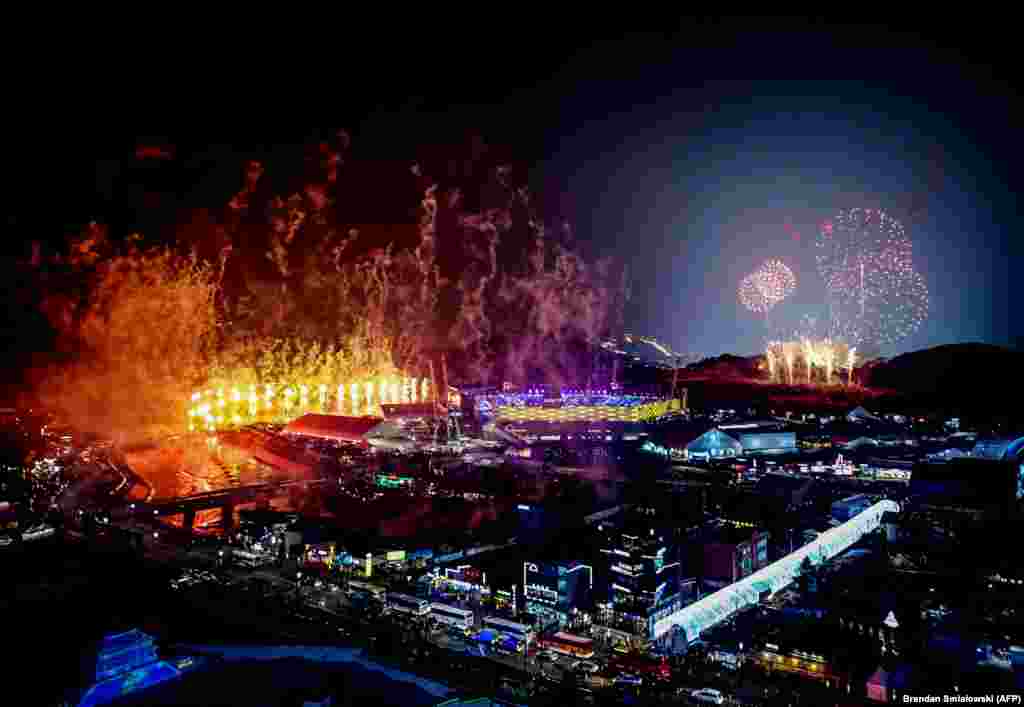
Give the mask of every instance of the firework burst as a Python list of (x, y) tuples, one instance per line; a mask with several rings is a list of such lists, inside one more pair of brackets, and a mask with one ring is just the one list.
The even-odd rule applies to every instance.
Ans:
[(790, 268), (780, 260), (774, 259), (765, 262), (760, 268), (744, 277), (741, 281), (738, 290), (739, 301), (748, 309), (756, 313), (766, 313), (787, 297), (796, 289), (796, 277)]
[(830, 332), (856, 343), (892, 344), (910, 335), (919, 328), (928, 315), (929, 304), (927, 287), (921, 275), (913, 269), (911, 243), (899, 221), (880, 210), (854, 208), (841, 212), (823, 224), (818, 234), (816, 261), (827, 290), (830, 315)]

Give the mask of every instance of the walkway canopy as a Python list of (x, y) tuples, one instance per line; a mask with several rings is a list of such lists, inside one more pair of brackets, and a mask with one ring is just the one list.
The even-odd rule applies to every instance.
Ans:
[(655, 640), (678, 625), (684, 631), (688, 642), (695, 640), (704, 632), (739, 610), (758, 603), (763, 592), (773, 594), (794, 581), (800, 573), (800, 565), (806, 557), (816, 564), (836, 556), (855, 544), (862, 537), (880, 526), (882, 515), (886, 512), (899, 512), (898, 504), (890, 500), (882, 500), (844, 523), (823, 533), (807, 545), (745, 578), (705, 597), (655, 623)]

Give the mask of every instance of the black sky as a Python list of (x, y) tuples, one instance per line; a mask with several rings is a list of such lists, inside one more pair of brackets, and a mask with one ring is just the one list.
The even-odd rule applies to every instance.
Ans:
[(659, 30), (626, 34), (609, 21), (601, 27), (530, 17), (516, 25), (467, 16), (410, 34), (345, 24), (333, 41), (309, 37), (305, 52), (254, 43), (244, 55), (226, 54), (209, 63), (133, 54), (141, 79), (106, 72), (101, 83), (74, 82), (75, 69), (88, 73), (87, 60), (67, 74), (68, 94), (31, 88), (29, 119), (9, 135), (10, 175), (9, 242), (51, 235), (116, 206), (119, 195), (109, 190), (141, 139), (175, 146), (179, 158), (166, 186), (183, 203), (210, 200), (233, 186), (238, 162), (255, 153), (286, 161), (292, 147), (340, 126), (351, 130), (357, 153), (402, 161), (419, 145), (463, 142), (473, 130), (532, 168), (531, 179), (575, 226), (579, 238), (593, 251), (628, 260), (634, 275), (633, 327), (697, 352), (753, 352), (760, 347), (765, 328), (735, 302), (735, 283), (764, 257), (784, 257), (797, 270), (801, 285), (787, 315), (798, 317), (818, 301), (809, 256), (790, 237), (796, 229), (808, 245), (820, 220), (840, 208), (870, 205), (901, 217), (915, 241), (915, 261), (933, 294), (933, 316), (901, 349), (965, 340), (1020, 343), (1024, 331), (1011, 315), (1011, 274), (1023, 254), (1016, 232), (1016, 192), (1021, 182), (1017, 66), (1013, 28), (993, 17), (926, 24), (845, 26), (813, 20), (691, 20), (647, 18)]

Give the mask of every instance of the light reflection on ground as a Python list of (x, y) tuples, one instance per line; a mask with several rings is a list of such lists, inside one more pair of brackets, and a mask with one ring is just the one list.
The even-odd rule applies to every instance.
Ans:
[(291, 476), (251, 459), (247, 452), (227, 446), (212, 449), (202, 442), (166, 443), (149, 449), (124, 453), (131, 469), (153, 487), (153, 501), (164, 500), (214, 491), (275, 481), (288, 480)]

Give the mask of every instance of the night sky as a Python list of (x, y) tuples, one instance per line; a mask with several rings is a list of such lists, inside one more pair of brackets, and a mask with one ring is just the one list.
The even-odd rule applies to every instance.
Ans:
[[(168, 142), (207, 146), (191, 152), (190, 174), (204, 177), (184, 191), (201, 200), (235, 185), (236, 165), (258, 143), (264, 151), (316, 134), (295, 124), (348, 127), (358, 150), (404, 160), (412, 144), (456, 140), (475, 130), (531, 167), (530, 181), (559, 214), (573, 221), (580, 244), (596, 255), (614, 255), (630, 264), (633, 297), (626, 324), (635, 332), (660, 337), (684, 352), (750, 354), (762, 349), (766, 323), (737, 304), (737, 281), (770, 256), (784, 259), (798, 275), (798, 290), (774, 315), (792, 320), (821, 311), (822, 291), (814, 266), (813, 246), (817, 225), (839, 209), (860, 206), (884, 209), (902, 221), (914, 243), (914, 264), (931, 291), (931, 316), (922, 329), (884, 354), (967, 340), (1020, 346), (1024, 330), (1011, 316), (1011, 276), (1022, 255), (1014, 195), (1020, 184), (1020, 118), (1012, 37), (999, 24), (900, 31), (872, 27), (836, 29), (819, 23), (746, 20), (671, 22), (660, 32), (584, 41), (570, 28), (542, 23), (508, 41), (487, 36), (394, 49), (395, 68), (369, 61), (364, 68), (341, 58), (330, 78), (316, 77), (314, 91), (267, 83), (249, 74), (245, 89), (227, 84), (190, 99), (175, 85), (133, 115), (153, 119), (162, 99), (174, 107), (157, 133)], [(103, 186), (143, 130), (121, 113), (100, 130), (50, 133), (25, 167), (38, 178), (23, 185), (7, 227), (23, 234), (44, 223), (52, 234), (111, 201)], [(304, 64), (296, 81), (308, 81), (315, 69)], [(47, 150), (42, 166), (33, 157)]]

